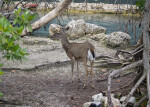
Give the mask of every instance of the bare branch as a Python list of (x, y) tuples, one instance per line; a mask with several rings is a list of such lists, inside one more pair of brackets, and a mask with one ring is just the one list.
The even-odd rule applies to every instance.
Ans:
[(146, 73), (143, 74), (143, 75), (135, 85), (130, 92), (125, 100), (122, 105), (124, 107), (126, 107), (129, 100), (137, 88), (146, 77)]
[(112, 79), (115, 74), (116, 76), (116, 74), (129, 69), (133, 68), (142, 64), (143, 62), (143, 60), (139, 60), (139, 61), (133, 63), (120, 69), (116, 70), (115, 70), (111, 73), (110, 74), (108, 78), (108, 91), (107, 89), (108, 93), (107, 91), (108, 102), (108, 106), (112, 107), (113, 105), (111, 99), (111, 79)]
[[(54, 19), (58, 16), (63, 13), (66, 8), (67, 10), (67, 8), (70, 4), (72, 1), (73, 0), (63, 0), (55, 9), (51, 11), (40, 19), (35, 22), (32, 24), (31, 25), (33, 30), (40, 28), (42, 26), (43, 26)], [(24, 29), (21, 36), (25, 36), (29, 31), (30, 30), (26, 30)]]

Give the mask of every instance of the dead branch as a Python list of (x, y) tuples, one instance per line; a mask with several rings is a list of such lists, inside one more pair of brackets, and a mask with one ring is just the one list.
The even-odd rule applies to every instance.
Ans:
[(130, 92), (125, 100), (122, 105), (124, 107), (126, 107), (129, 100), (137, 88), (146, 77), (146, 73), (143, 74), (143, 75), (135, 85)]
[(113, 107), (113, 105), (111, 99), (111, 79), (112, 79), (115, 74), (116, 76), (116, 74), (129, 69), (133, 68), (142, 64), (143, 62), (143, 60), (138, 60), (140, 61), (135, 62), (120, 69), (116, 70), (115, 70), (111, 73), (110, 74), (108, 78), (108, 91), (107, 89), (108, 93), (107, 91), (108, 102), (108, 106)]
[(146, 100), (148, 99), (148, 95), (145, 95), (140, 101), (136, 103), (134, 107), (139, 107), (141, 103), (142, 103)]

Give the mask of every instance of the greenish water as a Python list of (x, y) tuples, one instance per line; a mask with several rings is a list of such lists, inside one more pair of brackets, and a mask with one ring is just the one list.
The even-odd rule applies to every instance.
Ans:
[[(114, 3), (116, 0), (86, 0), (88, 3), (105, 3), (114, 4)], [(131, 4), (135, 4), (136, 3), (134, 2), (138, 0), (118, 0), (117, 1), (116, 3), (121, 4), (127, 4), (127, 3)], [(80, 3), (85, 2), (85, 0), (77, 0), (73, 0), (73, 2)], [(60, 1), (62, 0), (46, 0), (47, 2)], [(38, 1), (46, 1), (44, 0), (35, 0)], [(30, 1), (28, 0), (23, 0), (26, 1)], [(17, 1), (19, 0), (14, 0)]]
[[(60, 23), (63, 27), (64, 26), (70, 21), (74, 19), (75, 20), (79, 19), (83, 19), (86, 21), (84, 22), (95, 24), (99, 26), (105, 27), (107, 29), (106, 34), (109, 34), (116, 31), (121, 31), (125, 32), (125, 24), (126, 26), (125, 22), (129, 22), (128, 19), (128, 17), (120, 16), (120, 18), (118, 18), (118, 16), (110, 14), (95, 14), (91, 15), (70, 15), (69, 20), (67, 16), (64, 16), (63, 19), (60, 19)], [(139, 19), (137, 18), (132, 19), (134, 20), (130, 20), (130, 24), (128, 24), (128, 28), (127, 33), (131, 36), (132, 40), (131, 38), (131, 44), (136, 44), (136, 42), (139, 38), (141, 34), (142, 29), (138, 27), (139, 21)], [(36, 36), (40, 36), (47, 37), (49, 34), (48, 29), (50, 24), (54, 23), (58, 24), (58, 22), (56, 18), (55, 20), (54, 20), (50, 22), (46, 25), (46, 29), (43, 27), (39, 29), (36, 31), (34, 31), (33, 35)], [(135, 37), (135, 32), (136, 34), (136, 40)], [(42, 16), (43, 15), (39, 16), (42, 17)], [(136, 28), (136, 33), (135, 31)], [(120, 23), (119, 21), (120, 19)], [(132, 25), (133, 23), (133, 27)]]

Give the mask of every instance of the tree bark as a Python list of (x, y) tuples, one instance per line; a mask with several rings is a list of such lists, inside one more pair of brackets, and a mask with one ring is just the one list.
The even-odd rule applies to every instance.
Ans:
[[(45, 25), (54, 19), (58, 16), (62, 14), (63, 13), (66, 8), (67, 10), (67, 7), (71, 4), (72, 0), (64, 0), (61, 2), (60, 3), (55, 9), (51, 11), (40, 19), (35, 22), (32, 24), (31, 25), (33, 30), (35, 30)], [(26, 30), (24, 29), (21, 35), (21, 36), (25, 36), (28, 32), (29, 34), (29, 30)]]
[(147, 103), (147, 107), (150, 107), (150, 71), (149, 58), (148, 60), (149, 56), (149, 27), (150, 19), (149, 21), (150, 17), (150, 4), (149, 0), (146, 0), (145, 5), (144, 11), (143, 24), (143, 40), (144, 48), (143, 55), (144, 67), (144, 71), (147, 75), (147, 85), (148, 97), (149, 99)]

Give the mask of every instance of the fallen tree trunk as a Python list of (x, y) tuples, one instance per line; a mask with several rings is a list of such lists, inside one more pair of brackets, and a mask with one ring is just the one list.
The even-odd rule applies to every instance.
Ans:
[[(54, 19), (58, 16), (62, 14), (65, 10), (66, 8), (67, 10), (67, 7), (71, 4), (72, 0), (64, 0), (61, 2), (60, 3), (55, 9), (51, 11), (40, 19), (35, 22), (32, 24), (31, 25), (33, 30), (35, 30), (45, 25)], [(29, 30), (27, 29), (28, 30), (24, 29), (21, 35), (21, 36), (25, 36), (28, 32), (29, 34)]]

